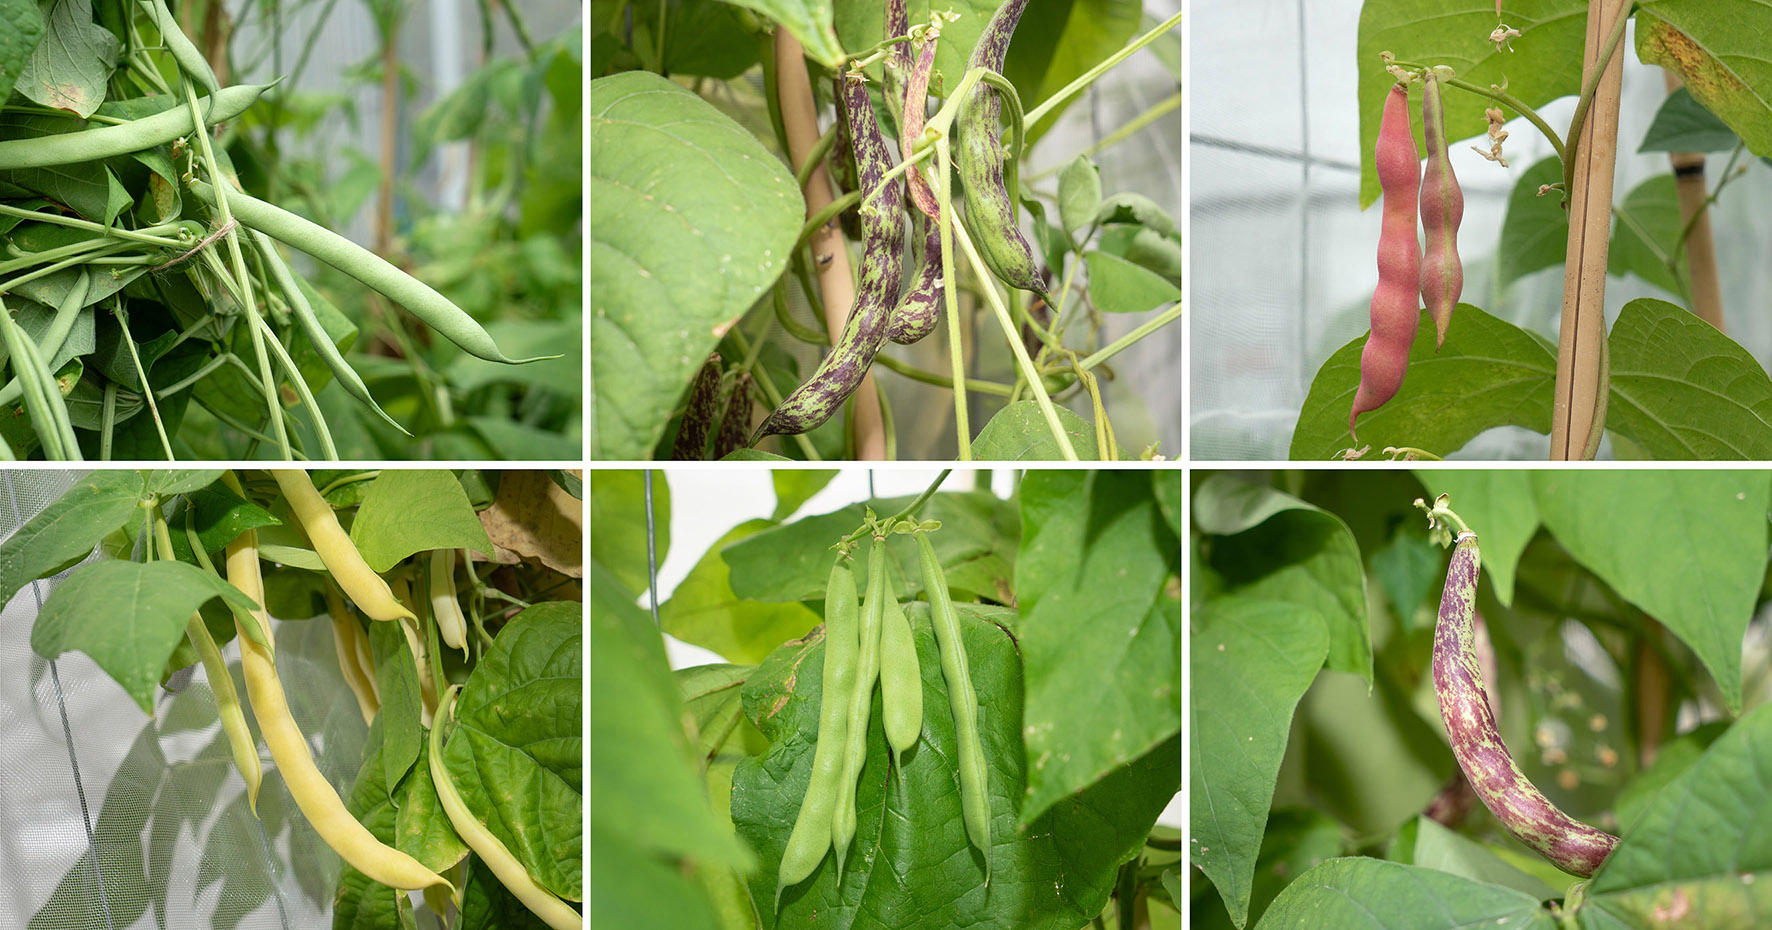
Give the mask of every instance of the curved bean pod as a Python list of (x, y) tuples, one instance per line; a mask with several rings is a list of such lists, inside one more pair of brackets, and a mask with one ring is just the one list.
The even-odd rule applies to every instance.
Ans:
[[(904, 241), (901, 179), (893, 179), (882, 192), (875, 212), (863, 215), (865, 245), (860, 284), (854, 306), (836, 346), (823, 359), (810, 378), (794, 390), (758, 427), (749, 441), (752, 446), (769, 435), (804, 433), (819, 426), (838, 410), (859, 385), (886, 339), (892, 306), (896, 303), (902, 272)], [(891, 160), (861, 75), (852, 73), (844, 76), (844, 105), (847, 113), (863, 192), (879, 188)]]
[(848, 556), (839, 554), (828, 579), (825, 601), (825, 646), (819, 723), (811, 777), (779, 867), (776, 900), (777, 912), (783, 890), (806, 879), (814, 871), (833, 842), (832, 820), (838, 796), (847, 739), (847, 714), (855, 680), (858, 647), (857, 628), (859, 611), (855, 583)]
[(1420, 220), (1426, 242), (1420, 276), (1420, 292), (1425, 306), (1436, 327), (1436, 349), (1442, 345), (1453, 313), (1462, 290), (1463, 274), (1457, 243), (1457, 232), (1463, 216), (1464, 199), (1449, 158), (1442, 94), (1443, 77), (1431, 68), (1424, 71), (1422, 111), (1427, 155), (1420, 192)]
[(748, 371), (740, 371), (734, 382), (731, 394), (722, 417), (719, 431), (716, 437), (712, 458), (717, 460), (744, 446), (746, 439), (749, 434), (752, 406), (750, 394), (751, 377)]
[(440, 636), (444, 644), (451, 648), (466, 651), (466, 619), (461, 609), (454, 580), (455, 550), (451, 549), (432, 550), (429, 567), (429, 591), (433, 616), (437, 623)]
[[(0, 141), (0, 170), (48, 167), (94, 161), (154, 148), (191, 134), (196, 125), (189, 107), (181, 104), (156, 114), (116, 125), (32, 138)], [(272, 85), (236, 85), (204, 99), (209, 105), (208, 126), (239, 116)]]
[(325, 594), (328, 614), (333, 626), (336, 656), (341, 673), (357, 700), (366, 725), (372, 723), (379, 710), (379, 695), (371, 676), (367, 676), (359, 658), (367, 648), (367, 637), (337, 591), (335, 585), (327, 584)]
[[(404, 272), (371, 251), (300, 216), (236, 190), (228, 192), (228, 208), (240, 223), (309, 255), (354, 278), (407, 309), (433, 329), (470, 354), (488, 361), (517, 365), (560, 356), (551, 356), (517, 359), (506, 357), (479, 323), (436, 290)], [(216, 205), (215, 190), (208, 182), (192, 180), (188, 187), (200, 199), (212, 207)]]
[(717, 405), (721, 356), (716, 352), (711, 354), (698, 371), (688, 391), (687, 404), (673, 446), (671, 458), (675, 460), (702, 460), (706, 458), (708, 436), (712, 427)]
[(855, 680), (850, 695), (843, 766), (832, 824), (833, 839), (840, 873), (846, 861), (846, 855), (856, 830), (856, 785), (866, 761), (869, 724), (872, 714), (873, 696), (880, 669), (880, 645), (885, 596), (884, 540), (877, 537), (870, 550), (868, 588), (861, 610)]
[[(1018, 192), (1006, 189), (1005, 166), (1008, 154), (1001, 142), (998, 124), (1002, 102), (994, 88), (982, 85), (975, 87), (963, 103), (954, 123), (957, 138), (956, 167), (964, 188), (965, 222), (984, 262), (999, 279), (1010, 286), (1046, 297), (1046, 289), (1031, 247), (1021, 233), (1018, 218)], [(1027, 0), (1005, 0), (989, 21), (969, 59), (967, 69), (983, 68), (1000, 73), (1015, 29)]]
[[(222, 91), (208, 60), (179, 27), (176, 20), (163, 0), (139, 0), (139, 5), (153, 21), (174, 60), (183, 71), (213, 96)], [(206, 109), (206, 123), (210, 113)]]
[[(924, 133), (928, 91), (940, 31), (933, 26), (925, 32), (915, 64), (911, 65), (907, 50), (904, 62), (910, 69), (905, 85), (899, 140), (903, 159), (907, 161), (912, 157), (914, 148)], [(925, 216), (931, 219), (939, 219), (939, 202), (921, 167), (913, 167), (906, 172), (912, 201)]]
[(1378, 282), (1370, 306), (1370, 333), (1361, 354), (1361, 377), (1349, 416), (1350, 432), (1353, 436), (1358, 415), (1379, 408), (1396, 394), (1403, 380), (1419, 320), (1420, 248), (1416, 233), (1417, 201), (1421, 170), (1408, 116), (1408, 93), (1404, 84), (1393, 85), (1384, 107), (1376, 149), (1377, 169), (1383, 197), (1381, 236), (1377, 252)]
[(1459, 534), (1448, 570), (1435, 631), (1432, 664), (1436, 694), (1450, 745), (1476, 794), (1509, 832), (1561, 869), (1582, 877), (1592, 876), (1617, 843), (1617, 838), (1568, 816), (1545, 797), (1520, 770), (1504, 744), (1487, 699), (1475, 648), (1474, 614), (1480, 555), (1476, 533)]
[(977, 724), (978, 705), (957, 615), (953, 606), (943, 570), (925, 532), (920, 529), (913, 534), (917, 542), (923, 577), (931, 609), (931, 619), (941, 657), (943, 675), (954, 720), (959, 764), (958, 776), (964, 825), (969, 840), (984, 856), (988, 876), (991, 852), (988, 774)]
[(919, 661), (912, 629), (888, 578), (886, 585), (880, 651), (880, 683), (884, 730), (893, 754), (894, 768), (898, 768), (898, 756), (915, 745), (921, 733), (922, 719), (922, 681)]
[(374, 620), (417, 619), (393, 594), (387, 582), (371, 569), (340, 525), (331, 507), (314, 487), (307, 472), (297, 469), (271, 469), (271, 474), (283, 492), (292, 512), (334, 580), (357, 607)]
[(432, 727), (429, 736), (429, 769), (440, 804), (459, 837), (521, 903), (553, 930), (581, 930), (585, 919), (576, 910), (533, 879), (526, 868), (509, 850), (468, 808), (455, 786), (443, 760), (442, 729), (449, 716), (459, 686), (452, 686), (443, 695), (439, 703), (437, 725)]
[(938, 222), (917, 215), (916, 221), (925, 232), (923, 253), (915, 281), (892, 311), (887, 338), (898, 344), (912, 344), (931, 334), (938, 324), (943, 303), (944, 291), (943, 255), (941, 245), (941, 229)]
[[(399, 890), (413, 890), (435, 885), (454, 886), (409, 855), (382, 843), (349, 812), (333, 787), (317, 769), (305, 739), (291, 716), (270, 648), (253, 641), (241, 627), (238, 637), (248, 695), (265, 743), (294, 801), (318, 834), (343, 859), (372, 880)], [(264, 597), (255, 530), (248, 530), (225, 547), (228, 581), (262, 606)], [(261, 608), (254, 613), (269, 638), (269, 618)]]

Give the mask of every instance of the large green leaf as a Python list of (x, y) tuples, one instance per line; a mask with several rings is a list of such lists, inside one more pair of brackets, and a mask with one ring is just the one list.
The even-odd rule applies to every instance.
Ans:
[(85, 652), (129, 693), (143, 710), (149, 713), (162, 668), (180, 639), (192, 614), (209, 600), (220, 597), (242, 622), (250, 622), (257, 603), (216, 575), (185, 563), (172, 561), (151, 562), (105, 561), (88, 565), (59, 585), (43, 605), (32, 628), (31, 646), (41, 656), (52, 659), (72, 649)]
[(1772, 908), (1772, 773), (1772, 706), (1761, 706), (1739, 720), (1688, 769), (1650, 801), (1641, 817), (1594, 877), (1587, 890), (1587, 907), (1578, 912), (1583, 928), (1652, 926), (1688, 930), (1744, 930), (1764, 926)]
[(1507, 607), (1513, 603), (1515, 574), (1521, 554), (1537, 530), (1539, 518), (1529, 473), (1515, 470), (1488, 470), (1417, 469), (1415, 475), (1432, 495), (1451, 494), (1450, 504), (1481, 538), (1482, 566), (1500, 603)]
[[(1551, 427), (1552, 386), (1555, 378), (1556, 350), (1542, 338), (1466, 304), (1459, 304), (1443, 346), (1435, 353), (1435, 329), (1424, 313), (1410, 355), (1408, 374), (1396, 396), (1379, 409), (1362, 414), (1358, 422), (1359, 444), (1376, 452), (1390, 446), (1416, 447), (1442, 456), (1458, 450), (1481, 432), (1496, 426), (1514, 425), (1548, 434)], [(1351, 446), (1347, 420), (1360, 377), (1360, 356), (1367, 338), (1364, 334), (1336, 351), (1318, 371), (1302, 408), (1289, 451), (1291, 459), (1329, 459)]]
[(83, 118), (90, 117), (105, 100), (106, 86), (119, 51), (120, 43), (116, 35), (94, 21), (91, 0), (52, 0), (47, 7), (47, 34), (17, 75), (16, 90), (22, 95), (46, 107), (71, 111)]
[(1682, 86), (1668, 95), (1645, 134), (1638, 152), (1728, 152), (1741, 140), (1733, 130), (1695, 100), (1689, 90)]
[(1305, 605), (1232, 596), (1215, 599), (1194, 615), (1190, 635), (1190, 859), (1216, 886), (1235, 925), (1245, 925), (1255, 869), (1294, 710), (1328, 654), (1329, 634), (1321, 620)]
[(0, 30), (0, 101), (10, 96), (14, 83), (44, 35), (45, 25), (36, 0), (0, 0), (0, 22), (6, 27)]
[(1342, 930), (1447, 930), (1451, 928), (1505, 927), (1514, 930), (1555, 930), (1557, 923), (1534, 897), (1510, 888), (1474, 881), (1437, 870), (1367, 858), (1339, 858), (1326, 861), (1300, 876), (1275, 900), (1259, 924), (1257, 930), (1315, 930), (1332, 927)]
[[(635, 470), (600, 469), (591, 472), (591, 559), (604, 567), (613, 580), (632, 596), (648, 590), (651, 569), (648, 559), (646, 474)], [(671, 516), (671, 499), (668, 481), (662, 473), (654, 473), (652, 479), (653, 524), (657, 535), (650, 546), (661, 566), (669, 551)]]
[[(972, 451), (975, 458), (982, 461), (1057, 461), (1064, 457), (1049, 423), (1035, 400), (1025, 400), (1009, 404), (994, 414), (973, 440)], [(1066, 407), (1057, 406), (1056, 415), (1061, 429), (1069, 437), (1070, 445), (1080, 460), (1094, 460), (1099, 458), (1095, 432), (1091, 424)]]
[(1364, 573), (1359, 548), (1353, 534), (1339, 517), (1277, 490), (1246, 482), (1235, 473), (1222, 473), (1205, 480), (1193, 495), (1193, 519), (1200, 530), (1219, 536), (1211, 548), (1211, 567), (1221, 575), (1225, 593), (1249, 599), (1268, 599), (1300, 604), (1320, 617), (1328, 631), (1327, 666), (1372, 680), (1372, 657)]
[[(1675, 178), (1671, 173), (1650, 177), (1633, 188), (1613, 210), (1616, 219), (1608, 259), (1608, 273), (1615, 275), (1633, 274), (1671, 294), (1682, 294), (1685, 275), (1685, 249), (1676, 247), (1684, 227)], [(1675, 260), (1674, 269), (1670, 270), (1666, 257), (1671, 255)]]
[(798, 601), (775, 603), (741, 599), (732, 592), (729, 568), (720, 556), (724, 546), (773, 525), (768, 520), (752, 520), (735, 527), (712, 545), (658, 611), (663, 630), (682, 641), (702, 646), (735, 663), (757, 664), (783, 642), (803, 635), (821, 622), (820, 616)]
[(686, 89), (649, 72), (628, 72), (592, 81), (590, 231), (591, 331), (594, 420), (590, 457), (600, 459), (644, 459), (663, 432), (682, 388), (718, 341), (726, 323), (749, 308), (781, 274), (804, 216), (804, 204), (790, 171), (747, 130)]
[(753, 10), (766, 16), (787, 28), (800, 43), (809, 57), (833, 70), (841, 64), (845, 53), (833, 25), (832, 0), (725, 0), (729, 3)]
[(437, 469), (386, 469), (369, 484), (351, 527), (351, 537), (372, 569), (383, 573), (413, 553), (437, 549), (471, 549), (490, 557), (494, 554), (489, 538), (459, 480), (449, 471)]
[[(1459, 78), (1481, 87), (1504, 85), (1512, 95), (1534, 108), (1561, 96), (1579, 94), (1587, 5), (1586, 0), (1509, 0), (1505, 10), (1507, 24), (1522, 34), (1511, 41), (1512, 52), (1503, 52), (1487, 39), (1496, 24), (1495, 10), (1486, 3), (1468, 3), (1451, 10), (1439, 0), (1366, 0), (1361, 9), (1355, 65), (1358, 76), (1362, 170), (1359, 202), (1363, 209), (1379, 197), (1374, 151), (1384, 100), (1395, 80), (1385, 69), (1379, 53), (1389, 50), (1402, 60), (1453, 67)], [(1493, 104), (1487, 98), (1462, 92), (1445, 94), (1445, 123), (1457, 132), (1475, 136), (1484, 124), (1484, 108)], [(1421, 145), (1419, 85), (1411, 91), (1417, 146)]]
[(1766, 566), (1768, 504), (1772, 492), (1765, 472), (1713, 471), (1640, 470), (1543, 471), (1532, 473), (1542, 521), (1572, 557), (1683, 640), (1706, 665), (1732, 711), (1741, 707), (1741, 643), (1753, 611)]
[(1166, 580), (1179, 577), (1179, 546), (1157, 508), (1147, 476), (1137, 471), (1044, 470), (1031, 472), (1021, 486), (1023, 536), (1016, 562), (1016, 588), (1022, 615), (1019, 633), (1026, 682), (1025, 741), (1027, 757), (1042, 760), (1028, 775), (1027, 795), (1020, 802), (1021, 823), (1031, 823), (1056, 803), (1107, 776), (1181, 730), (1181, 602), (1179, 585), (1169, 589)]
[(1754, 154), (1772, 157), (1772, 58), (1766, 54), (1766, 37), (1772, 34), (1772, 7), (1755, 0), (1650, 0), (1637, 4), (1635, 32), (1637, 56), (1645, 63), (1664, 66), (1681, 75), (1691, 95), (1736, 132)]
[(1607, 427), (1630, 438), (1653, 457), (1669, 460), (1772, 459), (1772, 380), (1751, 353), (1695, 315), (1669, 302), (1645, 298), (1627, 302), (1610, 334), (1611, 399)]
[(52, 575), (86, 558), (106, 535), (121, 527), (139, 513), (144, 481), (138, 472), (122, 470), (102, 470), (91, 472), (0, 544), (0, 605), (8, 601), (30, 581)]
[[(856, 790), (857, 830), (839, 888), (834, 854), (826, 856), (808, 880), (786, 890), (781, 900), (779, 928), (829, 928), (834, 913), (852, 930), (898, 930), (911, 925), (926, 930), (1070, 930), (1084, 925), (1106, 905), (1119, 863), (1134, 855), (1179, 784), (1179, 739), (1171, 739), (1020, 830), (1015, 813), (1030, 763), (1022, 750), (1022, 672), (1016, 645), (1001, 626), (1014, 624), (1013, 609), (956, 604), (979, 704), (978, 728), (986, 759), (993, 845), (988, 882), (982, 856), (970, 847), (962, 825), (954, 759), (955, 735), (938, 653), (925, 604), (907, 604), (922, 677), (924, 716), (919, 743), (900, 757), (901, 767), (894, 772), (878, 714), (867, 729), (867, 758)], [(774, 901), (778, 865), (810, 779), (822, 695), (823, 637), (784, 645), (753, 673), (742, 691), (745, 712), (772, 743), (765, 754), (740, 761), (732, 777), (731, 814), (742, 838), (756, 851), (761, 866), (748, 877), (752, 898), (763, 911)]]

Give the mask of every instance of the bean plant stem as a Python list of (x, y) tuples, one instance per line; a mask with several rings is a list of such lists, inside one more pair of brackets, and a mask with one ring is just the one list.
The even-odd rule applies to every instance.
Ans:
[(1090, 369), (1140, 340), (1149, 334), (1181, 316), (1184, 308), (1182, 303), (1177, 302), (1174, 306), (1136, 328), (1107, 346), (1083, 359), (1078, 366), (1083, 369)]
[[(1080, 152), (1078, 157), (1090, 158), (1126, 140), (1156, 120), (1180, 107), (1184, 99), (1183, 92), (1178, 92), (1152, 106), (1099, 141)], [(1030, 182), (1044, 179), (1062, 170), (1073, 158), (1056, 164), (1049, 168), (1028, 177)]]
[(1030, 125), (1035, 124), (1069, 98), (1094, 82), (1100, 75), (1118, 64), (1180, 23), (1183, 14), (1178, 12), (1067, 85), (1038, 106), (1025, 114), (1025, 122)]
[(128, 328), (126, 311), (119, 305), (113, 308), (113, 314), (120, 326), (124, 343), (127, 347), (160, 442), (168, 462), (175, 459), (146, 373), (141, 361), (137, 347)]
[(962, 332), (955, 279), (954, 233), (957, 223), (951, 192), (952, 162), (951, 146), (947, 137), (942, 134), (936, 143), (942, 182), (937, 187), (940, 212), (940, 237), (943, 257), (944, 297), (948, 332), (951, 373), (954, 394), (957, 455), (959, 461), (972, 461), (966, 390), (965, 366), (962, 343)]
[[(882, 353), (876, 357), (876, 361), (887, 369), (911, 380), (943, 388), (952, 389), (954, 383), (952, 379), (917, 367), (894, 357)], [(996, 396), (1008, 397), (1012, 389), (1009, 385), (980, 379), (968, 378), (964, 380), (966, 389)]]
[[(763, 392), (771, 407), (779, 407), (782, 397), (761, 363), (757, 362), (753, 367), (754, 381)], [(793, 438), (808, 461), (813, 461), (821, 459), (805, 434), (794, 434)], [(730, 334), (740, 350), (748, 356), (752, 355), (752, 348), (749, 341), (739, 329), (735, 327)]]

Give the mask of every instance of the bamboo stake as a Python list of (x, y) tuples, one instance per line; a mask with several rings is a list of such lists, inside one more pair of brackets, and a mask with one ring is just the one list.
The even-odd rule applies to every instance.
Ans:
[[(1705, 158), (1704, 153), (1670, 152), (1669, 158), (1675, 178), (1683, 228), (1691, 227), (1684, 242), (1692, 311), (1721, 332), (1726, 332), (1711, 222), (1707, 207), (1708, 193), (1704, 174)], [(1664, 70), (1665, 84), (1670, 95), (1684, 85), (1681, 78), (1672, 70)]]
[[(1598, 79), (1582, 129), (1573, 172), (1553, 414), (1550, 456), (1551, 460), (1590, 459), (1603, 425), (1607, 391), (1604, 301), (1611, 218), (1623, 54), (1614, 54)], [(1605, 42), (1618, 18), (1628, 14), (1631, 0), (1589, 0), (1583, 71), (1585, 87), (1590, 81)]]

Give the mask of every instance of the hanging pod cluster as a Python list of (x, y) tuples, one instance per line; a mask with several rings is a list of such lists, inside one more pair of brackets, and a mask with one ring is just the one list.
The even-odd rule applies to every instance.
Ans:
[(962, 819), (969, 843), (982, 852), (988, 882), (991, 846), (987, 770), (978, 730), (978, 704), (945, 575), (922, 528), (905, 522), (893, 527), (871, 521), (867, 587), (860, 604), (847, 550), (842, 548), (832, 568), (825, 599), (825, 646), (819, 721), (809, 782), (778, 870), (776, 911), (784, 891), (810, 877), (829, 851), (834, 852), (839, 883), (857, 830), (856, 787), (866, 762), (875, 686), (879, 685), (883, 727), (894, 771), (921, 737), (924, 718), (923, 677), (914, 634), (887, 571), (885, 537), (890, 532), (912, 532), (916, 538), (932, 623), (955, 726)]
[(688, 391), (671, 454), (673, 460), (717, 460), (744, 446), (749, 433), (752, 410), (750, 373), (741, 370), (728, 379), (723, 371), (721, 355), (712, 352), (699, 370)]
[[(1450, 162), (1444, 119), (1443, 88), (1453, 71), (1441, 66), (1422, 71), (1422, 114), (1427, 152), (1424, 169), (1410, 126), (1408, 84), (1399, 81), (1387, 94), (1374, 155), (1383, 203), (1381, 233), (1377, 251), (1378, 282), (1370, 305), (1370, 331), (1361, 355), (1361, 376), (1349, 416), (1349, 430), (1357, 442), (1356, 422), (1360, 414), (1377, 409), (1394, 397), (1403, 382), (1419, 322), (1420, 308), (1425, 307), (1436, 326), (1436, 352), (1443, 343), (1464, 282), (1457, 246), (1457, 231), (1463, 216), (1463, 196)], [(1426, 240), (1425, 255), (1417, 235), (1418, 225)]]
[(1475, 646), (1475, 603), (1480, 564), (1479, 538), (1447, 509), (1444, 495), (1430, 512), (1430, 519), (1441, 518), (1460, 528), (1448, 569), (1434, 635), (1432, 670), (1436, 693), (1449, 744), (1477, 796), (1509, 832), (1562, 870), (1583, 877), (1592, 876), (1617, 844), (1617, 838), (1566, 815), (1526, 778), (1505, 746), (1487, 698)]

